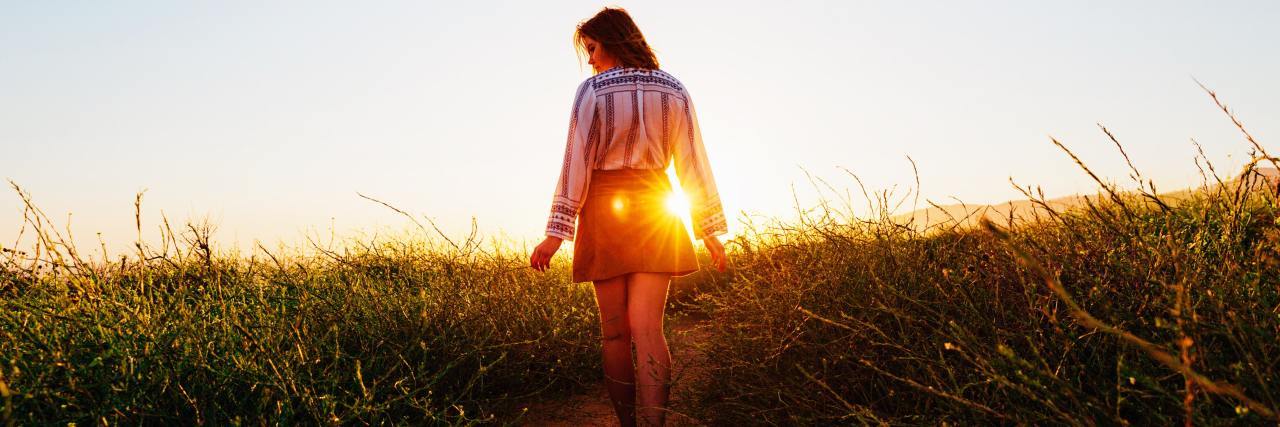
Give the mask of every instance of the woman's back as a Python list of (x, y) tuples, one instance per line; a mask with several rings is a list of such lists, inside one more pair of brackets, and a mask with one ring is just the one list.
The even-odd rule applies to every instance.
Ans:
[(673, 161), (678, 179), (690, 202), (694, 231), (697, 238), (724, 233), (728, 228), (702, 140), (695, 109), (689, 93), (677, 78), (662, 70), (626, 67), (613, 67), (587, 79), (580, 84), (575, 97), (565, 155), (548, 222), (547, 235), (572, 241), (577, 215), (590, 184), (590, 170), (665, 169)]
[(595, 98), (596, 110), (589, 134), (597, 141), (594, 145), (594, 169), (612, 170), (628, 168), (639, 169), (665, 169), (672, 156), (672, 143), (680, 132), (690, 130), (687, 114), (689, 103), (687, 94), (679, 81), (666, 71), (616, 67), (592, 77), (588, 80)]

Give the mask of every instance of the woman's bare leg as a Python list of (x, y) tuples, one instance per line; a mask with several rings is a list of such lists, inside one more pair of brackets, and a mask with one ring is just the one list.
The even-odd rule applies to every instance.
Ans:
[(606, 387), (622, 426), (626, 427), (635, 426), (635, 369), (632, 357), (632, 333), (627, 309), (628, 305), (627, 276), (623, 275), (608, 279), (593, 282), (601, 320), (603, 363)]
[(663, 425), (668, 397), (671, 365), (671, 358), (663, 330), (663, 316), (670, 277), (670, 273), (632, 273), (627, 275), (627, 305), (632, 337), (635, 344), (637, 365), (635, 377), (638, 388), (637, 403), (637, 422), (644, 426), (659, 426)]

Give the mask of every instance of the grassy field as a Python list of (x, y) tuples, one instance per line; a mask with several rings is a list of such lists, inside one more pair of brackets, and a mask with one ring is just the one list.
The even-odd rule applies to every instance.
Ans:
[[(1023, 189), (1031, 210), (969, 228), (972, 218), (959, 217), (921, 227), (889, 220), (890, 194), (866, 197), (879, 219), (858, 219), (826, 203), (796, 224), (769, 224), (736, 241), (732, 277), (700, 292), (697, 301), (710, 318), (710, 338), (701, 343), (714, 383), (697, 385), (697, 398), (680, 409), (717, 424), (1005, 424), (1070, 425), (1275, 424), (1280, 400), (1280, 272), (1280, 192), (1277, 162), (1220, 103), (1254, 149), (1254, 159), (1238, 173), (1222, 178), (1203, 155), (1196, 160), (1207, 183), (1197, 189), (1160, 194), (1129, 161), (1134, 188), (1126, 192), (1101, 179), (1062, 144), (1054, 142), (1099, 184), (1099, 193), (1066, 210), (1029, 187)], [(1120, 155), (1129, 160), (1120, 143), (1113, 138)]]
[(715, 384), (706, 384), (687, 410), (718, 423), (838, 424), (1112, 424), (1171, 425), (1188, 419), (1211, 424), (1275, 421), (1272, 409), (1280, 406), (1280, 363), (1280, 233), (1274, 189), (1225, 190), (1203, 193), (1165, 208), (1152, 199), (1130, 194), (1054, 215), (1039, 223), (1009, 227), (989, 223), (989, 229), (943, 229), (925, 233), (883, 222), (843, 223), (823, 218), (770, 235), (769, 243), (743, 244), (736, 254), (734, 279), (698, 297), (710, 318), (711, 338), (702, 343)]
[(167, 250), (108, 264), (85, 264), (68, 255), (56, 236), (41, 234), (45, 262), (19, 262), (37, 255), (9, 252), (0, 275), (0, 386), (4, 407), (0, 419), (11, 424), (186, 424), (409, 423), (468, 424), (518, 415), (518, 405), (540, 396), (562, 393), (599, 377), (594, 301), (588, 285), (571, 285), (566, 264), (546, 275), (530, 271), (524, 255), (413, 239), (348, 245), (339, 252), (325, 251), (308, 257), (265, 254), (248, 257), (210, 253), (207, 228), (191, 226), (186, 232), (173, 234)]
[[(1158, 195), (1135, 167), (1133, 188), (1125, 192), (1099, 179), (1100, 193), (1065, 211), (1026, 188), (1040, 218), (967, 226), (964, 218), (921, 227), (892, 220), (887, 194), (869, 195), (873, 218), (856, 218), (849, 207), (823, 204), (796, 223), (749, 224), (747, 233), (729, 242), (731, 271), (682, 280), (673, 298), (710, 319), (698, 351), (706, 355), (705, 380), (674, 409), (712, 424), (1212, 424), (1276, 422), (1280, 401), (1280, 207), (1275, 180), (1256, 171), (1256, 164), (1276, 165), (1256, 142), (1257, 158), (1241, 173), (1222, 178), (1204, 161), (1207, 186), (1169, 198)], [(19, 188), (28, 208), (30, 248), (3, 248), (0, 259), (0, 419), (6, 425), (53, 424), (431, 424), (518, 423), (526, 403), (565, 394), (600, 381), (597, 318), (589, 284), (570, 284), (568, 260), (560, 255), (547, 275), (527, 269), (527, 253), (422, 235), (315, 248), (308, 255), (222, 253), (209, 246), (209, 227), (192, 224), (167, 234), (162, 247), (139, 246), (137, 254), (117, 261), (85, 262)]]

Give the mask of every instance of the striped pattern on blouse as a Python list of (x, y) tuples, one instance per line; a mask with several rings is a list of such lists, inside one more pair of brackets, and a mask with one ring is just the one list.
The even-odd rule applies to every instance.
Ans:
[(570, 241), (574, 239), (577, 216), (588, 189), (591, 170), (640, 169), (666, 169), (673, 160), (677, 177), (689, 200), (696, 239), (727, 233), (727, 225), (698, 125), (695, 107), (687, 90), (676, 78), (661, 70), (615, 67), (588, 78), (578, 86), (574, 101), (561, 173), (555, 188), (546, 234)]

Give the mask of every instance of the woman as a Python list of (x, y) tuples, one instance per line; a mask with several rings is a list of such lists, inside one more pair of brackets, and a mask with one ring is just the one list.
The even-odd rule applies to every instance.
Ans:
[[(674, 160), (677, 176), (689, 199), (695, 237), (703, 241), (718, 269), (723, 272), (726, 261), (723, 246), (717, 237), (728, 230), (688, 91), (676, 78), (659, 69), (658, 60), (630, 16), (621, 8), (606, 8), (577, 26), (574, 40), (579, 53), (586, 53), (596, 74), (583, 82), (577, 89), (570, 121), (568, 139), (544, 240), (531, 255), (531, 267), (543, 272), (564, 240), (574, 241), (572, 276), (575, 282), (593, 281), (601, 321), (603, 360), (607, 389), (622, 426), (634, 426), (638, 418), (645, 425), (662, 425), (668, 396), (671, 361), (661, 322), (670, 278), (698, 270), (691, 241), (681, 220), (664, 206), (671, 189), (664, 169)], [(632, 360), (632, 343), (635, 347), (636, 363)]]

